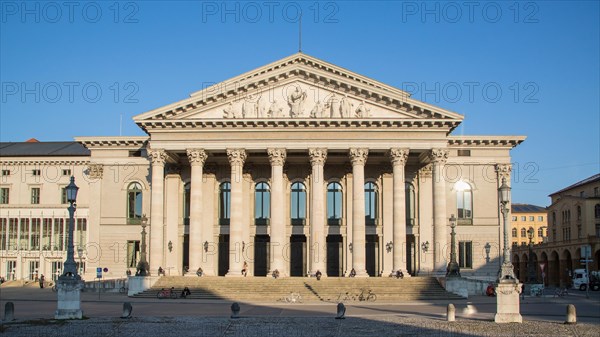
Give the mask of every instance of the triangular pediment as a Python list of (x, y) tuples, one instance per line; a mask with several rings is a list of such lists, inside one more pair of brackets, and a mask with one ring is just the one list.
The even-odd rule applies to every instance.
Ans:
[(408, 93), (341, 68), (302, 53), (298, 53), (286, 58), (191, 94), (189, 98), (148, 112), (134, 117), (135, 121), (141, 125), (151, 121), (180, 120), (258, 119), (359, 119), (442, 120), (460, 122), (464, 116), (410, 98)]

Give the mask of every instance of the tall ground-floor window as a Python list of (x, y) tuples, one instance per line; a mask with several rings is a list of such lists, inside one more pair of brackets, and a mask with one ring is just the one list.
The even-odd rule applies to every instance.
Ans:
[(473, 267), (472, 260), (473, 251), (472, 248), (472, 241), (460, 241), (459, 244), (459, 267), (462, 268), (470, 269)]

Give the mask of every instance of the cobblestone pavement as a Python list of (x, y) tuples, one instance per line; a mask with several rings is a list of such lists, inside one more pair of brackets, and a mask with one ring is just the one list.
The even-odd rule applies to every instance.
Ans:
[(131, 337), (144, 336), (208, 336), (291, 337), (310, 336), (319, 337), (340, 336), (347, 337), (362, 336), (520, 336), (567, 336), (596, 337), (600, 335), (600, 326), (591, 324), (566, 325), (554, 322), (528, 321), (521, 324), (497, 324), (490, 321), (464, 320), (449, 322), (439, 319), (432, 319), (396, 315), (365, 318), (351, 317), (339, 321), (331, 317), (250, 317), (235, 319), (223, 317), (179, 317), (175, 318), (157, 317), (134, 318), (125, 320), (114, 318), (99, 318), (77, 321), (65, 321), (41, 320), (18, 322), (3, 325), (2, 336), (39, 336), (48, 337), (71, 336), (126, 336)]

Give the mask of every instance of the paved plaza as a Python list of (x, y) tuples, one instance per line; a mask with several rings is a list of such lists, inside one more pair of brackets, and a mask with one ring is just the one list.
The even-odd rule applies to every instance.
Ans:
[[(467, 300), (451, 301), (456, 307), (456, 322), (446, 322), (446, 307), (449, 301), (427, 301), (391, 304), (367, 304), (352, 302), (347, 304), (346, 320), (335, 320), (336, 303), (241, 303), (240, 319), (230, 319), (230, 302), (180, 299), (168, 300), (128, 298), (123, 294), (83, 292), (82, 297), (82, 308), (86, 319), (78, 321), (54, 321), (53, 317), (56, 306), (56, 294), (50, 290), (31, 287), (4, 288), (0, 292), (0, 301), (4, 317), (5, 302), (12, 301), (15, 306), (15, 321), (3, 323), (2, 330), (3, 336), (134, 336), (324, 336), (555, 336), (600, 336), (600, 292), (591, 292), (588, 300), (584, 293), (576, 291), (564, 298), (527, 298), (520, 304), (524, 322), (520, 324), (497, 324), (493, 322), (495, 311), (495, 299), (481, 296), (472, 297)], [(566, 304), (576, 304), (579, 324), (573, 325), (564, 325)], [(122, 305), (126, 300), (133, 304), (133, 318), (121, 320)]]

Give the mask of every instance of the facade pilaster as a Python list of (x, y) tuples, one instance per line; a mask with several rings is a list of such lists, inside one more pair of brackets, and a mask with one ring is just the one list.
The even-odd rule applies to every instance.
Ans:
[(327, 158), (327, 149), (321, 148), (311, 148), (309, 153), (312, 170), (311, 185), (311, 205), (310, 209), (311, 213), (310, 238), (310, 273), (314, 274), (317, 270), (321, 272), (323, 276), (326, 276), (326, 243), (325, 222), (324, 181), (324, 165)]
[(164, 219), (163, 215), (164, 209), (164, 170), (167, 153), (162, 149), (153, 149), (148, 151), (148, 155), (151, 161), (152, 168), (151, 181), (151, 206), (150, 229), (150, 260), (149, 262), (151, 275), (157, 275), (157, 271), (159, 267), (163, 266), (164, 262)]
[(364, 148), (351, 148), (349, 154), (352, 165), (353, 173), (353, 226), (352, 224), (353, 242), (352, 256), (353, 260), (352, 265), (357, 277), (368, 277), (366, 270), (365, 220), (364, 178), (364, 170), (368, 155), (368, 149)]
[(271, 246), (271, 271), (278, 270), (281, 276), (289, 276), (288, 268), (284, 254), (285, 248), (289, 240), (286, 236), (285, 217), (284, 219), (285, 200), (283, 184), (283, 168), (286, 158), (286, 149), (282, 148), (269, 148), (268, 154), (271, 165), (271, 191), (272, 195), (271, 200), (270, 238)]
[(392, 148), (389, 153), (393, 168), (393, 269), (392, 273), (400, 270), (405, 276), (409, 276), (406, 267), (406, 259), (403, 260), (403, 256), (407, 250), (406, 247), (406, 219), (405, 180), (405, 167), (409, 152), (409, 149), (403, 148)]
[(433, 247), (434, 251), (434, 264), (435, 272), (445, 274), (446, 266), (446, 261), (444, 256), (444, 252), (447, 247), (447, 228), (446, 191), (445, 177), (443, 173), (445, 164), (448, 158), (449, 152), (447, 149), (432, 149), (431, 158), (433, 165), (432, 180), (433, 178), (433, 207), (434, 233), (433, 237), (434, 241)]
[(241, 272), (243, 265), (243, 248), (246, 244), (242, 244), (244, 240), (243, 234), (244, 230), (243, 225), (243, 166), (247, 157), (246, 149), (227, 149), (227, 154), (231, 167), (231, 186), (230, 241), (229, 270), (226, 276), (238, 277), (242, 276)]
[(194, 274), (200, 266), (204, 270), (210, 270), (202, 262), (203, 242), (210, 240), (212, 243), (212, 237), (208, 237), (202, 232), (203, 218), (203, 192), (202, 194), (203, 186), (202, 180), (203, 178), (203, 168), (208, 156), (206, 152), (202, 149), (187, 149), (187, 154), (190, 165), (191, 171), (190, 202), (189, 225), (189, 272)]
[[(87, 246), (90, 251), (89, 253), (99, 256), (100, 248), (100, 219), (102, 202), (89, 202), (88, 231), (88, 241)], [(102, 187), (104, 166), (101, 164), (90, 163), (87, 168), (88, 172), (90, 191), (89, 200), (102, 200)], [(86, 279), (93, 274), (95, 270), (88, 265), (86, 269)], [(43, 268), (45, 263), (44, 258), (40, 262), (40, 268)]]

